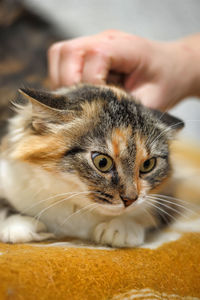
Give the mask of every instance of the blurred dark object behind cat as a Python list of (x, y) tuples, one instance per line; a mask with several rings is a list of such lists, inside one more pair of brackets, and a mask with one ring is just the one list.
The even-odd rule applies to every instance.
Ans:
[(71, 38), (71, 36), (62, 36), (54, 26), (43, 17), (32, 11), (25, 5), (23, 1), (15, 0), (0, 0), (0, 139), (5, 132), (7, 119), (12, 115), (12, 111), (9, 108), (9, 102), (16, 98), (16, 92), (19, 87), (29, 87), (29, 86), (37, 88), (41, 87), (49, 87), (49, 83), (47, 77), (47, 48), (53, 43), (64, 38)]

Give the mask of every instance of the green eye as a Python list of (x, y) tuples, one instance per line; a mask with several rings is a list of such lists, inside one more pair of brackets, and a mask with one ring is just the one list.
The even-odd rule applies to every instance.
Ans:
[(156, 158), (152, 158), (147, 160), (140, 166), (140, 172), (143, 173), (147, 173), (151, 171), (155, 168), (156, 164)]
[(104, 172), (108, 172), (112, 169), (113, 165), (113, 161), (109, 156), (95, 152), (96, 153), (92, 153), (92, 160), (95, 166), (99, 171)]

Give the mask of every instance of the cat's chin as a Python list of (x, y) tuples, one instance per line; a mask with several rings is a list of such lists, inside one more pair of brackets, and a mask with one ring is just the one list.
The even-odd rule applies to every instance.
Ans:
[(106, 216), (119, 216), (131, 211), (135, 209), (135, 207), (134, 205), (127, 208), (125, 208), (123, 204), (116, 205), (110, 206), (112, 205), (106, 205), (100, 204), (98, 207), (98, 212), (103, 215)]

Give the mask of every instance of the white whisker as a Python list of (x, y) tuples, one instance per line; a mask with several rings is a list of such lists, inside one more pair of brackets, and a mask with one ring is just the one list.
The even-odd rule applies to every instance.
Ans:
[(171, 200), (177, 201), (183, 204), (183, 205), (187, 205), (192, 206), (195, 208), (200, 208), (200, 205), (198, 204), (191, 203), (188, 201), (178, 198), (173, 197), (171, 196), (160, 194), (150, 194), (150, 196), (154, 196), (156, 197), (158, 196), (165, 199), (165, 198)]
[(154, 143), (167, 132), (171, 130), (173, 128), (180, 124), (182, 124), (182, 120), (181, 122), (178, 122), (172, 125), (167, 127), (166, 129), (162, 130), (162, 132), (150, 143), (151, 147), (153, 143)]
[[(159, 202), (161, 205), (175, 212), (185, 218), (189, 218), (181, 212), (179, 210), (172, 207), (164, 203), (160, 202)], [(153, 203), (158, 203), (158, 200), (156, 199), (151, 198), (150, 201), (155, 202)]]
[(81, 212), (81, 211), (86, 209), (87, 211), (87, 208), (98, 204), (94, 203), (91, 203), (91, 204), (86, 205), (88, 206), (83, 207), (72, 214), (66, 218), (62, 224), (60, 225), (62, 226), (68, 221), (69, 221), (70, 218), (77, 214)]
[[(46, 201), (56, 198), (63, 196), (75, 194), (77, 194), (77, 192), (65, 192), (67, 193), (62, 193), (51, 196), (47, 198), (43, 199), (36, 203), (35, 203), (29, 207), (23, 210), (22, 213), (24, 213), (38, 205)], [(79, 192), (82, 193), (87, 193), (85, 192)], [(86, 192), (89, 193), (89, 192), (90, 191)]]
[(38, 222), (42, 214), (49, 209), (59, 204), (72, 198), (78, 195), (83, 194), (87, 194), (90, 192), (78, 192), (80, 193), (76, 193), (72, 195), (71, 196), (60, 200), (52, 204), (45, 208), (41, 211), (35, 216), (37, 222)]
[(173, 201), (168, 200), (160, 198), (161, 197), (154, 197), (156, 196), (150, 197), (152, 196), (148, 196), (146, 197), (152, 199), (156, 200), (155, 199), (159, 201), (161, 203), (165, 202), (181, 208), (184, 209), (189, 212), (193, 214), (194, 214), (196, 213), (192, 210), (181, 204), (177, 203)]
[[(170, 218), (174, 219), (174, 221), (178, 220), (172, 215), (167, 212), (160, 207), (154, 204), (150, 201), (148, 201), (148, 205), (149, 204), (154, 207), (158, 210), (159, 210), (163, 213), (169, 216)], [(162, 215), (163, 217), (165, 216), (163, 215)], [(167, 223), (169, 223), (168, 221)]]
[(155, 228), (158, 228), (158, 225), (155, 220), (151, 214), (148, 210), (147, 208), (143, 207), (142, 208), (145, 212), (150, 218), (148, 219), (151, 219), (153, 224), (155, 225)]

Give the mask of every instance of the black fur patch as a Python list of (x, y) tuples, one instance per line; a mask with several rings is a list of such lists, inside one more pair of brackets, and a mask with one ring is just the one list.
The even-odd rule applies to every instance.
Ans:
[(66, 156), (73, 155), (73, 156), (77, 154), (78, 153), (85, 152), (85, 150), (79, 147), (75, 147), (71, 149), (65, 152), (67, 153), (63, 154)]
[(66, 110), (68, 108), (67, 101), (66, 97), (61, 95), (56, 95), (46, 91), (40, 91), (32, 89), (22, 89), (18, 90), (23, 92), (22, 93), (32, 98), (36, 101), (54, 109), (62, 110)]

